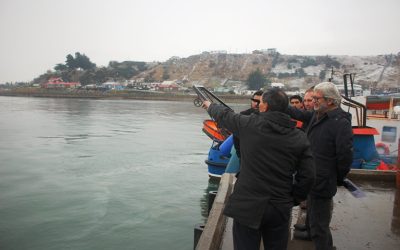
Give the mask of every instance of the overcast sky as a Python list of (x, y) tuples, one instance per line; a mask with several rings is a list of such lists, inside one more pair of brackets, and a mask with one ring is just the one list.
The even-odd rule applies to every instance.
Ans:
[(282, 54), (313, 55), (372, 55), (396, 53), (400, 52), (400, 0), (242, 0), (80, 0), (0, 0), (0, 82), (30, 81), (60, 63), (65, 63), (66, 55), (78, 52), (85, 54), (98, 66), (106, 66), (110, 60), (121, 61), (164, 61), (173, 56), (185, 57), (205, 51), (216, 50), (225, 50), (229, 53), (249, 53), (257, 49), (276, 48)]

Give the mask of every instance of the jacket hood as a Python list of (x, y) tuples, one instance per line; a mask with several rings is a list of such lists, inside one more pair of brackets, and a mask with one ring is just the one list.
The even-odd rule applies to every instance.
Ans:
[(286, 134), (290, 132), (294, 129), (296, 128), (296, 122), (290, 119), (290, 116), (284, 113), (275, 111), (267, 111), (269, 112), (264, 112), (260, 113), (261, 117), (263, 117), (266, 122), (267, 120), (267, 124), (266, 126), (270, 127), (272, 130), (281, 134)]

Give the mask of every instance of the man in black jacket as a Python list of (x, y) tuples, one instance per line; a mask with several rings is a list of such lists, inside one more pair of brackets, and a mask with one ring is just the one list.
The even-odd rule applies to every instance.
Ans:
[[(314, 112), (302, 112), (290, 107), (288, 113), (294, 118), (302, 121), (306, 121), (309, 124), (306, 130), (307, 135), (311, 144), (316, 170), (316, 181), (307, 200), (307, 215), (309, 219), (311, 231), (311, 238), (314, 242), (316, 250), (326, 250), (333, 249), (333, 241), (329, 226), (331, 220), (333, 208), (333, 197), (337, 191), (337, 185), (342, 185), (344, 178), (350, 170), (353, 153), (353, 138), (350, 115), (340, 108), (341, 97), (339, 92), (334, 84), (330, 82), (324, 82), (315, 86), (313, 96), (314, 108)], [(302, 238), (307, 238), (307, 234)]]
[(283, 113), (288, 107), (288, 98), (284, 92), (278, 89), (273, 89), (263, 94), (259, 107), (260, 111), (249, 116), (237, 114), (222, 106), (205, 101), (202, 106), (208, 109), (209, 114), (221, 125), (240, 138), (241, 154), (241, 170), (236, 182), (234, 190), (227, 203), (224, 210), (225, 215), (234, 218), (233, 230), (234, 246), (235, 250), (245, 249), (250, 250), (259, 250), (261, 237), (262, 237), (265, 249), (287, 249), (290, 213), (293, 205), (305, 199), (314, 182), (315, 172), (309, 143), (305, 133), (295, 127), (296, 123), (291, 120), (289, 116)]

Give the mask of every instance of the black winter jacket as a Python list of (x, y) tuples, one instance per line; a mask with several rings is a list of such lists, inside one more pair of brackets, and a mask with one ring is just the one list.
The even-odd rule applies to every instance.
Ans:
[(350, 169), (353, 157), (353, 136), (351, 122), (351, 115), (339, 108), (329, 111), (317, 120), (316, 116), (316, 112), (301, 112), (289, 107), (289, 114), (296, 119), (308, 122), (309, 124), (306, 132), (310, 142), (314, 158), (316, 171), (316, 182), (310, 194), (317, 198), (331, 198), (337, 193), (337, 184), (341, 184), (346, 176)]
[[(224, 210), (225, 215), (233, 218), (242, 224), (255, 229), (259, 227), (265, 209), (268, 204), (276, 206), (293, 206), (293, 202), (304, 200), (312, 187), (315, 177), (315, 171), (309, 142), (304, 132), (295, 128), (295, 122), (291, 121), (289, 116), (280, 112), (268, 112), (256, 113), (249, 116), (237, 114), (220, 105), (211, 104), (208, 110), (210, 116), (214, 118), (218, 124), (227, 129), (240, 138), (241, 162), (240, 174), (235, 184), (234, 190), (228, 201)], [(294, 184), (293, 177), (296, 180)]]
[[(233, 142), (236, 152), (237, 155), (239, 159), (241, 158), (240, 151), (240, 139), (235, 135), (233, 135)], [(259, 112), (258, 110), (251, 108), (248, 109), (241, 112), (240, 113), (240, 114), (245, 115), (251, 115), (253, 113)]]

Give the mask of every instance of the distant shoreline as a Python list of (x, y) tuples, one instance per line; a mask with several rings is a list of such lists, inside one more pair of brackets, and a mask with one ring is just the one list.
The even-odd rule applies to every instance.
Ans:
[[(197, 96), (193, 94), (166, 92), (142, 91), (137, 90), (133, 91), (97, 91), (75, 90), (53, 89), (29, 88), (16, 88), (14, 89), (0, 89), (0, 96), (28, 97), (51, 98), (72, 98), (95, 99), (120, 99), (143, 100), (170, 101), (188, 101), (192, 102)], [(224, 101), (234, 103), (248, 103), (250, 96), (228, 95), (218, 95), (219, 98)]]

